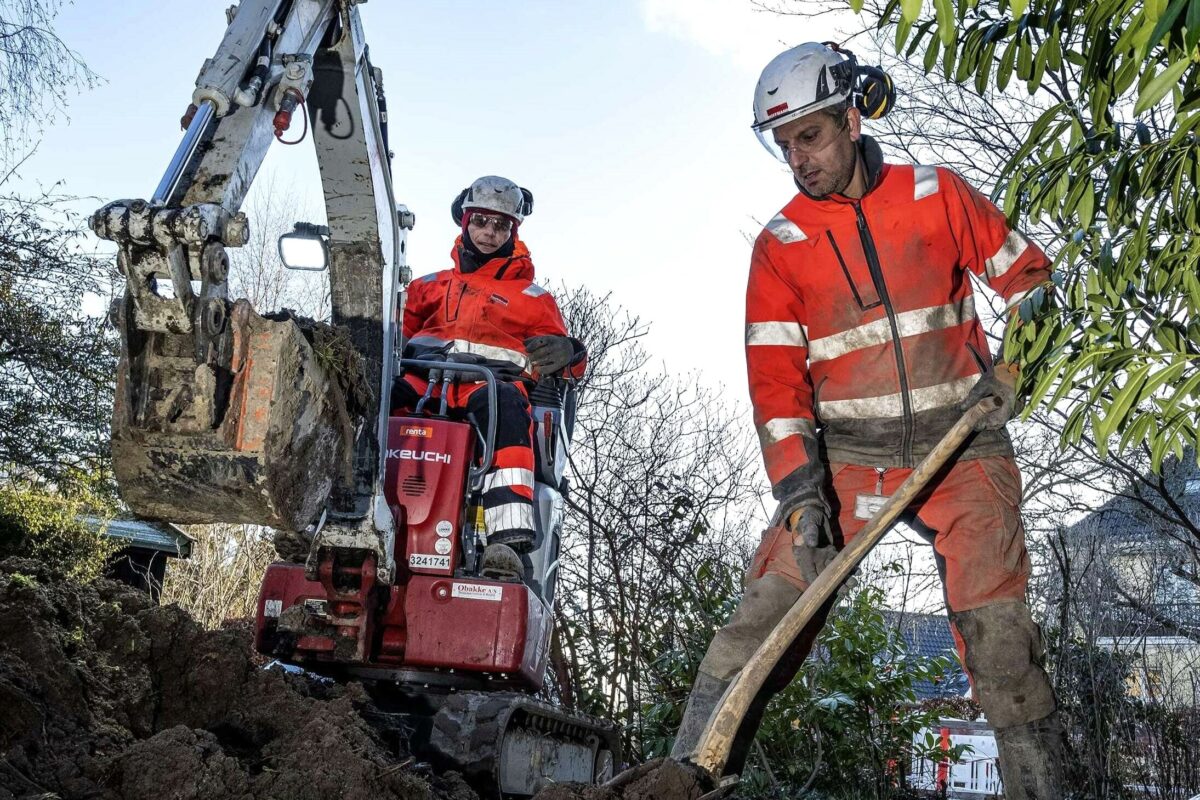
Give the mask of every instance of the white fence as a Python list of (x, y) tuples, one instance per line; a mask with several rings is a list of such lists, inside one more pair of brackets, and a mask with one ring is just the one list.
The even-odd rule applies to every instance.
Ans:
[(910, 767), (909, 781), (912, 788), (937, 792), (945, 786), (948, 798), (1002, 798), (1002, 786), (997, 765), (997, 747), (992, 731), (986, 723), (951, 719), (942, 719), (937, 727), (923, 729), (914, 735), (914, 745), (923, 748), (929, 734), (945, 752), (956, 745), (969, 745), (970, 749), (959, 763), (936, 763), (926, 759), (914, 758)]

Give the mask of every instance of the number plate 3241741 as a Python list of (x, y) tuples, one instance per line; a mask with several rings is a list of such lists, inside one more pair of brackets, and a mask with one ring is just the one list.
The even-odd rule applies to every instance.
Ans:
[(439, 555), (414, 553), (409, 555), (409, 567), (414, 568), (445, 569), (449, 569), (450, 565), (450, 555)]

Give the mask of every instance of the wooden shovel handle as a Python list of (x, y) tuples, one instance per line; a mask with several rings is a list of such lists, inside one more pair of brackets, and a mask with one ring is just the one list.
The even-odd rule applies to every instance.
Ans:
[(1000, 407), (1000, 399), (988, 397), (969, 409), (913, 471), (900, 487), (805, 591), (766, 638), (730, 685), (710, 717), (693, 756), (693, 762), (719, 777), (729, 757), (733, 741), (752, 701), (757, 695), (767, 677), (794, 640), (820, 609), (890, 528), (892, 524), (970, 435), (981, 418)]

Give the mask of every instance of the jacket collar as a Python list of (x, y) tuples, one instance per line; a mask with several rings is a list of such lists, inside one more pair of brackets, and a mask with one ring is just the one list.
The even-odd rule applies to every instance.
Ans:
[(468, 278), (480, 276), (498, 280), (512, 280), (523, 279), (531, 281), (534, 279), (534, 268), (528, 248), (521, 239), (515, 239), (513, 252), (510, 256), (491, 259), (472, 272), (464, 274), (460, 267), (462, 236), (456, 238), (451, 254), (454, 265), (453, 272), (461, 277)]

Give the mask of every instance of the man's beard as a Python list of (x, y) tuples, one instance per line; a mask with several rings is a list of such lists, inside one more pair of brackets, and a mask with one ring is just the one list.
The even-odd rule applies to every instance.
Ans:
[(841, 170), (835, 174), (823, 169), (822, 179), (827, 182), (824, 188), (819, 186), (810, 188), (806, 186), (803, 187), (806, 193), (815, 198), (819, 199), (832, 194), (842, 194), (849, 186), (853, 179), (858, 159), (856, 144), (850, 142), (851, 150), (850, 157), (844, 160)]
[(832, 188), (825, 194), (843, 194), (853, 180), (856, 164), (856, 160), (850, 160), (842, 172), (833, 177), (834, 188)]

